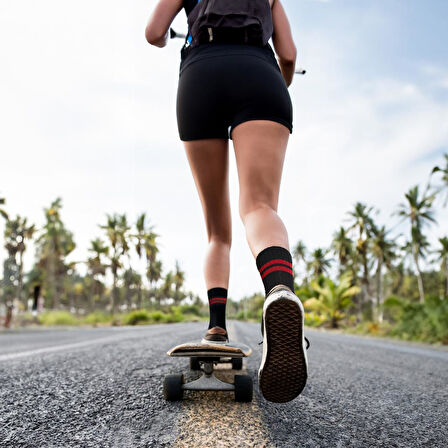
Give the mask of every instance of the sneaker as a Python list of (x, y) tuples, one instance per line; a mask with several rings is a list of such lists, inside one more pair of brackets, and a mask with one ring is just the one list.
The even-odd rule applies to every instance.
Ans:
[(226, 344), (229, 342), (228, 335), (226, 330), (220, 327), (217, 326), (207, 330), (206, 334), (202, 340), (201, 339), (201, 343), (218, 344)]
[(263, 330), (263, 353), (258, 375), (260, 389), (265, 399), (269, 401), (281, 403), (291, 401), (301, 393), (305, 386), (307, 379), (307, 365), (306, 346), (303, 329), (304, 325), (304, 309), (300, 300), (286, 285), (277, 285), (268, 292), (263, 308)]

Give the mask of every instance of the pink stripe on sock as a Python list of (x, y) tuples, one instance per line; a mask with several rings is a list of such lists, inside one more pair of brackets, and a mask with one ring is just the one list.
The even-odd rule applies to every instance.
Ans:
[(262, 279), (269, 274), (275, 271), (284, 271), (292, 275), (293, 275), (293, 271), (290, 269), (286, 267), (282, 266), (275, 266), (267, 270), (263, 273), (261, 277)]
[(228, 298), (212, 298), (208, 300), (210, 304), (217, 303), (225, 303), (227, 299)]
[(292, 268), (292, 263), (289, 262), (285, 260), (279, 259), (274, 259), (276, 260), (272, 260), (264, 264), (259, 270), (260, 273), (269, 266), (275, 264), (284, 264)]

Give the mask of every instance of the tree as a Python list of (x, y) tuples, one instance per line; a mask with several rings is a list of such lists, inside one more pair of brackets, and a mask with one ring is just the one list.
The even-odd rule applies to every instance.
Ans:
[(345, 317), (344, 311), (352, 305), (351, 297), (359, 292), (361, 288), (352, 285), (352, 274), (347, 272), (341, 275), (338, 286), (328, 277), (324, 277), (323, 287), (315, 280), (311, 282), (311, 287), (317, 295), (305, 301), (304, 306), (309, 309), (315, 311), (320, 312), (330, 324), (331, 328), (338, 328), (339, 320)]
[(424, 248), (427, 243), (422, 232), (425, 225), (429, 222), (437, 223), (433, 216), (433, 212), (431, 208), (435, 197), (433, 194), (419, 198), (419, 188), (418, 185), (410, 189), (405, 195), (408, 203), (399, 203), (397, 212), (392, 213), (404, 218), (400, 222), (409, 218), (411, 233), (411, 247), (414, 264), (417, 274), (420, 299), (420, 303), (424, 303), (425, 299), (422, 276), (419, 264), (419, 256), (424, 257)]
[[(153, 291), (153, 284), (159, 281), (162, 277), (162, 262), (159, 260), (154, 260), (149, 263), (147, 267), (146, 274), (148, 280), (150, 284), (150, 291)], [(160, 295), (156, 296), (156, 300), (158, 300), (158, 306), (160, 309)]]
[(384, 300), (382, 290), (382, 267), (384, 263), (390, 269), (392, 266), (392, 262), (396, 255), (394, 250), (396, 246), (392, 240), (387, 239), (388, 230), (387, 232), (384, 225), (380, 228), (375, 228), (373, 231), (374, 235), (371, 248), (373, 256), (377, 259), (376, 280), (377, 280), (376, 295), (376, 322), (383, 322), (383, 302)]
[(353, 252), (353, 245), (351, 240), (348, 236), (347, 231), (343, 226), (340, 226), (339, 230), (333, 234), (333, 240), (331, 246), (335, 255), (338, 257), (339, 263), (339, 276), (346, 270), (346, 267)]
[(354, 268), (355, 282), (356, 280), (356, 274), (358, 257), (360, 258), (363, 269), (362, 282), (362, 294), (358, 310), (360, 318), (366, 297), (370, 303), (372, 295), (370, 285), (368, 256), (370, 241), (376, 226), (370, 214), (374, 211), (374, 207), (368, 207), (364, 203), (357, 202), (355, 205), (354, 210), (348, 213), (352, 219), (352, 223), (348, 230), (358, 230), (358, 238), (356, 244), (356, 250), (354, 256)]
[(160, 306), (161, 299), (165, 299), (170, 298), (173, 296), (172, 292), (173, 278), (173, 274), (170, 270), (165, 276), (162, 286), (159, 292), (159, 304)]
[(445, 163), (445, 167), (443, 168), (438, 167), (440, 166), (435, 166), (432, 170), (431, 175), (437, 172), (441, 172), (442, 176), (442, 180), (443, 184), (438, 188), (437, 188), (435, 193), (437, 194), (444, 190), (447, 190), (447, 192), (445, 200), (443, 205), (444, 207), (447, 205), (448, 201), (448, 153), (444, 153)]
[[(0, 215), (6, 220), (8, 219), (8, 215), (6, 211), (2, 208), (4, 207), (0, 207)], [(0, 198), (0, 205), (4, 205), (6, 202), (5, 198), (1, 197)]]
[(116, 213), (112, 215), (106, 214), (107, 222), (105, 225), (100, 225), (100, 228), (104, 229), (112, 249), (112, 253), (107, 252), (107, 256), (109, 263), (108, 267), (111, 269), (113, 280), (113, 285), (110, 300), (110, 310), (112, 314), (115, 314), (118, 301), (118, 291), (117, 287), (119, 272), (118, 272), (122, 267), (121, 259), (127, 252), (129, 248), (127, 238), (127, 233), (130, 229), (127, 223), (127, 219), (125, 214), (121, 215)]
[(438, 250), (434, 251), (438, 256), (436, 261), (440, 262), (440, 267), (442, 274), (444, 278), (444, 297), (448, 299), (448, 237), (444, 236), (446, 237), (439, 238), (440, 246)]
[(330, 251), (321, 248), (317, 248), (317, 249), (313, 251), (311, 255), (311, 259), (308, 264), (309, 268), (312, 269), (314, 277), (318, 277), (322, 274), (327, 273), (327, 269), (331, 267), (331, 259), (326, 258), (329, 252)]
[[(293, 248), (292, 253), (292, 255), (296, 264), (299, 264), (300, 260), (302, 260), (305, 266), (305, 274), (304, 283), (306, 284), (308, 280), (307, 278), (308, 276), (306, 258), (306, 252), (307, 250), (305, 244), (300, 239)], [(294, 281), (296, 274), (296, 270), (294, 270)]]
[(66, 257), (76, 248), (72, 232), (67, 230), (61, 218), (62, 201), (60, 197), (52, 202), (49, 208), (44, 208), (46, 222), (36, 242), (37, 248), (38, 267), (42, 270), (46, 294), (51, 308), (58, 308), (63, 292), (63, 283), (69, 267), (66, 263)]
[(179, 305), (181, 302), (186, 296), (186, 295), (181, 289), (183, 285), (185, 278), (185, 274), (180, 268), (179, 262), (176, 259), (175, 266), (175, 271), (173, 277), (173, 282), (175, 289), (173, 294), (173, 298), (175, 305)]
[[(146, 275), (150, 283), (152, 283), (154, 276), (158, 278), (154, 279), (159, 281), (160, 275), (160, 270), (157, 277), (157, 266), (152, 266), (157, 262), (155, 260), (158, 250), (155, 239), (160, 236), (152, 231), (153, 225), (147, 228), (145, 222), (147, 214), (143, 213), (137, 217), (136, 226), (137, 233), (130, 235), (135, 241), (135, 249), (140, 260), (144, 256), (145, 256), (147, 268), (147, 273), (150, 272), (150, 276)], [(142, 282), (140, 282), (138, 289), (138, 307), (142, 309), (142, 292), (141, 288)]]
[(128, 310), (132, 308), (132, 298), (134, 294), (135, 289), (141, 290), (141, 283), (142, 279), (139, 273), (135, 271), (131, 268), (129, 268), (123, 273), (123, 278), (125, 289), (125, 298)]
[(97, 295), (99, 302), (101, 302), (104, 289), (104, 285), (101, 279), (105, 277), (107, 265), (101, 259), (108, 256), (109, 248), (100, 238), (96, 238), (96, 239), (91, 241), (91, 246), (88, 250), (95, 255), (87, 259), (88, 274), (91, 278), (91, 281), (89, 285), (89, 305), (91, 310), (95, 308), (94, 299)]
[(34, 224), (28, 225), (26, 217), (22, 218), (18, 214), (15, 219), (6, 221), (5, 232), (5, 246), (11, 259), (11, 261), (13, 257), (17, 265), (17, 288), (16, 297), (22, 302), (23, 276), (23, 256), (27, 246), (27, 240), (31, 240), (36, 229)]

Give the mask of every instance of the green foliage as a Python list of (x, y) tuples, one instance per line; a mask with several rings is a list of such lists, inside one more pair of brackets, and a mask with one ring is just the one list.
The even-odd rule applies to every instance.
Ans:
[(103, 312), (99, 311), (96, 311), (89, 314), (83, 319), (84, 323), (92, 325), (101, 324), (111, 323), (113, 319), (113, 317), (108, 313)]
[(202, 314), (199, 306), (197, 305), (181, 305), (179, 309), (182, 314), (187, 315), (187, 314), (194, 315), (200, 317), (202, 316)]
[(448, 345), (448, 300), (433, 296), (428, 296), (423, 304), (405, 299), (392, 296), (386, 300), (384, 305), (389, 317), (395, 322), (389, 331), (389, 335), (398, 337), (408, 340), (418, 340), (428, 342), (441, 342)]
[(306, 312), (305, 315), (305, 325), (312, 327), (318, 327), (322, 325), (326, 322), (325, 318), (323, 316), (316, 312)]
[(352, 278), (351, 274), (347, 272), (340, 277), (339, 286), (328, 277), (323, 277), (323, 287), (316, 281), (311, 282), (311, 287), (316, 293), (315, 297), (307, 299), (304, 304), (306, 309), (319, 313), (321, 318), (327, 322), (334, 328), (338, 328), (338, 321), (345, 317), (344, 311), (352, 305), (351, 297), (360, 291), (360, 287), (351, 285)]
[(78, 325), (79, 323), (78, 319), (69, 312), (61, 311), (47, 311), (49, 312), (42, 313), (39, 317), (39, 323), (43, 325), (53, 326), (54, 325)]
[(165, 314), (160, 311), (155, 311), (151, 313), (151, 320), (156, 323), (160, 323), (165, 321)]
[(124, 316), (123, 321), (124, 325), (135, 325), (143, 323), (149, 323), (151, 320), (151, 315), (148, 311), (144, 310), (137, 310), (131, 312)]
[(173, 306), (171, 307), (171, 311), (167, 316), (166, 314), (165, 322), (170, 323), (182, 322), (185, 318), (181, 311), (181, 307), (179, 306)]

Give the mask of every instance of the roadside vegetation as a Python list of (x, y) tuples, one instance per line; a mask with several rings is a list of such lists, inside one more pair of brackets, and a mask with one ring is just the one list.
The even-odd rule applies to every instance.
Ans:
[[(295, 291), (303, 302), (306, 312), (306, 324), (313, 327), (338, 328), (346, 331), (448, 344), (448, 233), (431, 244), (428, 239), (431, 227), (437, 225), (436, 207), (446, 208), (448, 200), (448, 154), (444, 154), (444, 166), (434, 166), (423, 188), (416, 184), (406, 192), (393, 213), (396, 221), (390, 229), (376, 220), (379, 210), (362, 202), (357, 202), (347, 213), (347, 220), (334, 233), (328, 247), (308, 249), (301, 240), (291, 247), (294, 259)], [(208, 306), (198, 295), (184, 289), (185, 275), (177, 259), (172, 270), (165, 271), (159, 258), (158, 234), (148, 225), (146, 214), (141, 214), (132, 224), (125, 214), (108, 214), (98, 228), (99, 234), (90, 242), (88, 259), (73, 261), (71, 254), (76, 247), (74, 236), (62, 220), (62, 201), (59, 197), (44, 209), (45, 224), (39, 229), (22, 216), (9, 217), (5, 199), (0, 196), (0, 215), (5, 220), (4, 245), (7, 256), (3, 263), (3, 276), (0, 286), (0, 316), (5, 327), (22, 324), (49, 325), (131, 325), (203, 320), (208, 319)], [(260, 322), (264, 297), (263, 293), (256, 293), (237, 302), (229, 298), (227, 306), (227, 318)], [(35, 248), (35, 260), (31, 270), (24, 272), (23, 257), (31, 242)], [(398, 225), (401, 232), (392, 233)]]

